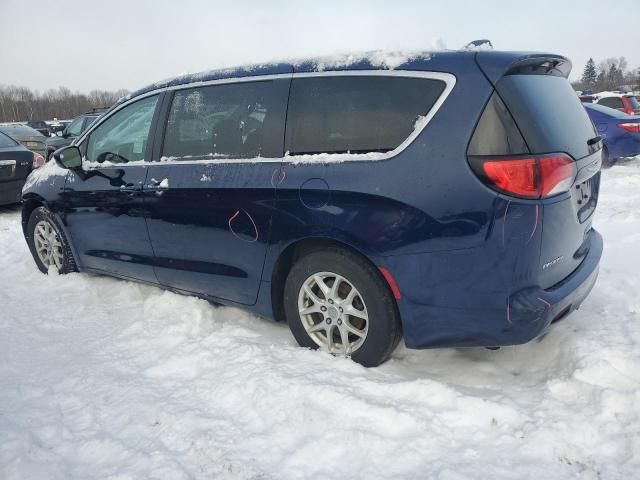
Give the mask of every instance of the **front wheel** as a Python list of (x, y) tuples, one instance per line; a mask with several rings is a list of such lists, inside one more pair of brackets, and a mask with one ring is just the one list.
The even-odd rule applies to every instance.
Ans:
[(63, 274), (71, 272), (76, 270), (76, 265), (68, 242), (62, 230), (58, 225), (54, 216), (49, 210), (44, 207), (38, 207), (31, 213), (27, 228), (27, 241), (31, 252), (36, 264), (41, 272), (48, 273), (50, 267), (55, 268), (59, 273)]
[(400, 320), (396, 305), (388, 286), (375, 267), (364, 259), (348, 251), (333, 247), (320, 251), (312, 252), (298, 260), (292, 268), (286, 280), (284, 296), (285, 313), (292, 333), (301, 346), (324, 350), (335, 355), (346, 356), (367, 367), (378, 366), (390, 356), (401, 337)]

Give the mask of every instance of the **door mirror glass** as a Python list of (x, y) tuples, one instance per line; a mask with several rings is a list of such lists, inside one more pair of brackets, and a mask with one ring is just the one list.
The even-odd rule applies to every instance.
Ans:
[(64, 168), (68, 169), (72, 169), (81, 168), (82, 164), (82, 156), (80, 151), (77, 146), (69, 146), (54, 152), (54, 158), (57, 163)]

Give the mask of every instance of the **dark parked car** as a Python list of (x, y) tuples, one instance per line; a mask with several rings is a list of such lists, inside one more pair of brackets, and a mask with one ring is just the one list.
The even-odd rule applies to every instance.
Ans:
[(288, 322), (299, 345), (350, 357), (368, 367), (386, 360), (402, 336), (408, 348), (513, 345), (529, 341), (578, 308), (596, 282), (603, 239), (592, 227), (600, 180), (602, 144), (567, 78), (572, 64), (558, 55), (481, 51), (417, 54), (394, 69), (383, 68), (377, 56), (348, 63), (323, 60), (224, 70), (178, 78), (142, 89), (115, 105), (42, 170), (31, 175), (23, 195), (23, 232), (40, 270), (99, 272), (158, 285)]
[(42, 121), (30, 121), (25, 124), (28, 126), (39, 132), (43, 135), (48, 137), (51, 133), (51, 129), (50, 127), (46, 122)]
[(21, 191), (27, 177), (32, 170), (34, 164), (35, 154), (5, 134), (0, 132), (0, 205), (19, 203), (21, 199)]
[(599, 134), (603, 137), (604, 144), (603, 159), (603, 164), (608, 165), (614, 164), (616, 159), (624, 157), (632, 157), (640, 154), (640, 115), (631, 115), (623, 113), (616, 109), (603, 106), (600, 104), (584, 104), (586, 109)]
[(51, 137), (46, 140), (46, 157), (48, 160), (53, 152), (58, 149), (71, 144), (73, 140), (85, 131), (106, 109), (97, 109), (83, 114), (77, 117), (61, 131), (56, 132), (55, 136)]
[(12, 123), (10, 124), (0, 124), (0, 131), (17, 141), (28, 149), (43, 157), (42, 162), (44, 164), (45, 148), (45, 142), (47, 138), (39, 132), (24, 124)]

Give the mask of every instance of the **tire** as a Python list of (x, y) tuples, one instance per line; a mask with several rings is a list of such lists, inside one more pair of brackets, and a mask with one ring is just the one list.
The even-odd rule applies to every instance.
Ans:
[[(401, 338), (401, 324), (397, 306), (388, 285), (376, 268), (363, 258), (349, 251), (335, 247), (330, 247), (320, 251), (314, 251), (299, 259), (292, 267), (285, 282), (284, 301), (285, 315), (293, 335), (300, 346), (315, 349), (321, 348), (336, 355), (344, 355), (366, 367), (374, 367), (388, 359)], [(327, 292), (323, 293), (319, 281), (326, 287)], [(333, 289), (337, 280), (339, 286)]]
[[(64, 274), (77, 271), (76, 263), (69, 244), (63, 231), (52, 213), (44, 207), (38, 207), (31, 213), (27, 227), (27, 243), (37, 266), (42, 273), (48, 273), (50, 266), (57, 268), (59, 274)], [(50, 255), (42, 254), (42, 238), (41, 234), (47, 238), (47, 250), (53, 253)], [(37, 228), (40, 233), (35, 233)]]
[(603, 167), (608, 168), (612, 167), (615, 163), (615, 159), (610, 158), (608, 150), (606, 147), (603, 147), (602, 156), (602, 163)]

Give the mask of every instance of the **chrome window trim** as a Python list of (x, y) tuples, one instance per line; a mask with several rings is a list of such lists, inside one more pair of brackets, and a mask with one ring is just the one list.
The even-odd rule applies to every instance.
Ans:
[[(148, 97), (170, 91), (186, 90), (201, 87), (258, 81), (268, 81), (272, 80), (337, 76), (383, 76), (417, 78), (440, 80), (445, 83), (445, 88), (427, 114), (421, 126), (413, 131), (398, 147), (381, 155), (375, 159), (367, 158), (367, 154), (354, 154), (345, 158), (345, 154), (327, 154), (327, 160), (316, 160), (320, 163), (332, 163), (331, 155), (340, 155), (340, 162), (362, 161), (373, 162), (386, 160), (395, 157), (411, 145), (427, 126), (445, 102), (455, 86), (457, 79), (453, 74), (441, 72), (404, 70), (346, 70), (338, 71), (302, 72), (240, 77), (194, 82), (159, 88), (134, 97), (124, 102), (106, 116), (93, 123), (74, 143), (77, 147), (98, 127), (121, 109), (135, 102)], [(149, 161), (144, 165), (185, 165), (253, 163), (298, 163), (300, 158), (315, 156), (310, 155), (289, 155), (285, 153), (285, 157), (269, 158), (256, 158), (183, 160)], [(116, 168), (121, 168), (128, 165), (124, 163), (110, 166)]]

